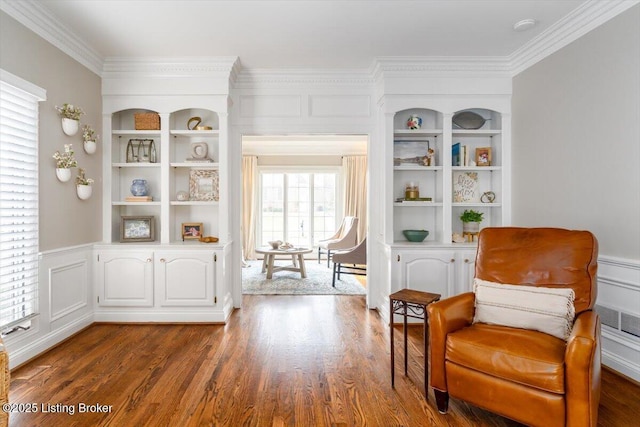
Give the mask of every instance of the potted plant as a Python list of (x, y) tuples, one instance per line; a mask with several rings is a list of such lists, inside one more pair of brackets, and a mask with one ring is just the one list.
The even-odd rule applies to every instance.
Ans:
[(99, 137), (91, 126), (92, 125), (83, 125), (82, 130), (83, 142), (84, 140), (83, 146), (86, 153), (91, 154), (95, 153), (97, 146), (96, 144)]
[(71, 136), (75, 135), (79, 129), (79, 120), (81, 116), (85, 113), (80, 107), (76, 107), (72, 104), (64, 103), (61, 107), (55, 106), (58, 113), (62, 119), (62, 125), (63, 131), (66, 135)]
[(71, 178), (70, 168), (77, 166), (77, 162), (74, 156), (74, 152), (72, 148), (72, 144), (65, 144), (63, 153), (56, 151), (53, 156), (56, 161), (56, 175), (58, 179), (62, 182), (66, 182)]
[(85, 177), (85, 170), (81, 167), (76, 178), (76, 183), (77, 195), (81, 200), (85, 200), (91, 197), (92, 189), (91, 185), (94, 181), (93, 179)]
[(483, 218), (484, 213), (473, 210), (465, 210), (460, 217), (460, 218), (463, 223), (463, 233), (479, 233), (479, 225)]

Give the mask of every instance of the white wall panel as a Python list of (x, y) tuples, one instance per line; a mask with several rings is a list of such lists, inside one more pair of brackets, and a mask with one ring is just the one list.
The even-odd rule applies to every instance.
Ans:
[(309, 114), (313, 117), (369, 117), (371, 114), (371, 98), (368, 96), (360, 96), (354, 95), (350, 96), (330, 95), (311, 95), (309, 98)]
[(240, 96), (240, 116), (244, 118), (247, 117), (300, 117), (302, 114), (302, 98), (297, 95), (270, 95), (272, 96), (262, 95), (254, 96), (250, 95)]
[(88, 282), (88, 267), (86, 259), (49, 268), (50, 319), (53, 321), (57, 320), (74, 311), (87, 305), (87, 300), (88, 290), (90, 286)]

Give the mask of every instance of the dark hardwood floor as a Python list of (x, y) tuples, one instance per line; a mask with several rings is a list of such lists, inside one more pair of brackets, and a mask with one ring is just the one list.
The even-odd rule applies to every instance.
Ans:
[[(390, 386), (389, 330), (377, 313), (366, 309), (364, 296), (245, 296), (243, 309), (235, 311), (227, 325), (132, 325), (96, 324), (13, 372), (10, 393), (11, 403), (37, 403), (38, 413), (11, 413), (10, 426), (267, 426), (516, 426), (520, 424), (452, 399), (448, 416), (437, 413), (432, 392), (428, 402), (424, 400), (422, 377), (422, 327), (410, 327), (409, 377), (402, 376), (402, 335), (400, 326), (396, 334), (396, 388)], [(640, 386), (604, 370), (599, 426), (627, 426), (640, 419)], [(85, 412), (91, 409), (111, 412)]]

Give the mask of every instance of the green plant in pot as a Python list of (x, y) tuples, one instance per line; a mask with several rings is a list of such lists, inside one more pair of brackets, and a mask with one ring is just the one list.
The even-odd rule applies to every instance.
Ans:
[(460, 218), (463, 223), (463, 232), (475, 233), (479, 232), (479, 227), (480, 223), (483, 219), (484, 213), (473, 210), (465, 210), (460, 217)]

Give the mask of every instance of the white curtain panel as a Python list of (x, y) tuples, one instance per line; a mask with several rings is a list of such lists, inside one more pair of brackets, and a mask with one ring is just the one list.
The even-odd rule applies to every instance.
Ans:
[(358, 241), (360, 242), (366, 238), (367, 223), (367, 156), (343, 156), (343, 168), (345, 179), (345, 189), (344, 193), (345, 199), (344, 203), (345, 211), (345, 216), (354, 216), (359, 219), (358, 226)]
[(242, 232), (243, 256), (245, 260), (256, 260), (255, 246), (257, 195), (257, 156), (243, 156), (243, 192), (242, 215)]

